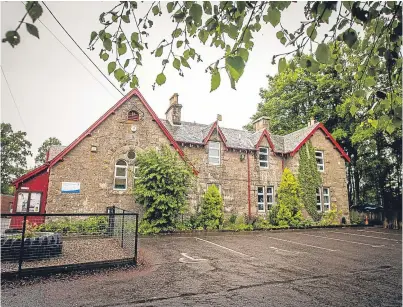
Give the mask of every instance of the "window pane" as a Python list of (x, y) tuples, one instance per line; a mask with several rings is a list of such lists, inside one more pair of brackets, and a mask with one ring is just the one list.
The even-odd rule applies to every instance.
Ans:
[(220, 143), (218, 142), (209, 142), (209, 149), (219, 149), (220, 147)]
[(127, 164), (124, 160), (120, 160), (118, 161), (117, 161), (116, 165), (122, 165), (126, 166)]
[(317, 211), (321, 211), (321, 204), (318, 204), (316, 205)]
[(259, 203), (258, 206), (258, 210), (260, 211), (264, 211), (264, 204), (263, 203)]
[(125, 177), (126, 177), (126, 168), (118, 167), (116, 167), (116, 176)]
[(219, 150), (215, 149), (210, 149), (209, 151), (209, 155), (213, 157), (218, 157), (219, 155)]
[(262, 195), (258, 195), (258, 203), (263, 203), (264, 201), (264, 196)]
[(211, 157), (209, 157), (209, 163), (212, 164), (219, 164), (219, 158)]
[(271, 195), (267, 195), (267, 203), (273, 203), (273, 196)]
[(263, 193), (263, 187), (258, 187), (258, 193), (264, 194)]
[(264, 153), (267, 154), (268, 152), (268, 148), (264, 147), (260, 147), (259, 150), (260, 153)]
[(16, 212), (26, 212), (27, 210), (28, 205), (28, 201), (29, 193), (19, 192), (18, 195), (17, 201), (17, 205)]
[(268, 194), (272, 194), (273, 190), (273, 188), (271, 187), (267, 187), (267, 192)]
[(267, 162), (263, 162), (261, 161), (259, 165), (261, 166), (259, 167), (267, 167), (268, 165), (268, 163)]
[(115, 183), (114, 188), (117, 189), (126, 189), (126, 179), (123, 179), (115, 178)]
[(267, 157), (269, 156), (262, 154), (259, 155), (259, 160), (263, 161), (267, 161)]
[(31, 193), (31, 195), (29, 207), (29, 212), (37, 212), (39, 213), (41, 198), (41, 193)]
[(316, 157), (323, 157), (323, 152), (320, 151), (316, 151), (315, 153)]

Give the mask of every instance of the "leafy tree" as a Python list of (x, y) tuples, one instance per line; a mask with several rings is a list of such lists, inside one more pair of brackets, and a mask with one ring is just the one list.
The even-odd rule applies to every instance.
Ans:
[(61, 144), (60, 140), (54, 137), (50, 137), (42, 143), (43, 144), (39, 147), (37, 156), (35, 158), (35, 162), (37, 165), (42, 164), (46, 162), (46, 155), (50, 147), (50, 146), (55, 145), (61, 145)]
[[(274, 65), (278, 59), (278, 68), (281, 73), (289, 65), (292, 69), (297, 66), (306, 67), (313, 72), (317, 71), (320, 64), (337, 64), (337, 58), (333, 57), (328, 44), (333, 44), (338, 40), (353, 50), (357, 48), (358, 30), (364, 29), (369, 52), (361, 59), (360, 70), (357, 74), (364, 83), (373, 83), (372, 78), (381, 68), (373, 58), (375, 54), (387, 60), (387, 68), (391, 75), (390, 82), (398, 83), (398, 72), (401, 68), (402, 16), (401, 1), (375, 2), (355, 2), (307, 1), (304, 8), (305, 18), (298, 29), (286, 29), (281, 21), (285, 12), (296, 4), (289, 1), (223, 1), (218, 4), (213, 4), (208, 1), (199, 2), (193, 1), (151, 2), (144, 16), (139, 14), (137, 1), (123, 1), (100, 15), (101, 30), (90, 33), (90, 49), (98, 48), (100, 58), (107, 62), (108, 73), (113, 74), (123, 88), (128, 84), (132, 87), (139, 86), (139, 79), (136, 73), (137, 67), (141, 65), (144, 52), (150, 52), (162, 60), (162, 70), (156, 77), (155, 85), (163, 85), (166, 81), (165, 71), (169, 63), (183, 77), (185, 68), (189, 69), (192, 61), (202, 62), (202, 55), (194, 48), (195, 41), (222, 49), (222, 57), (207, 66), (206, 70), (211, 76), (211, 91), (216, 89), (220, 86), (222, 70), (226, 72), (234, 89), (242, 74), (254, 45), (254, 37), (268, 22), (273, 27), (278, 29), (276, 36), (283, 45), (292, 46), (291, 50), (283, 54), (274, 55), (272, 61)], [(149, 29), (153, 27), (155, 19), (167, 14), (173, 21), (171, 37), (162, 38), (157, 46), (148, 46)], [(15, 46), (20, 42), (19, 29), (28, 14), (34, 23), (42, 14), (42, 8), (38, 1), (26, 2), (26, 13), (15, 30), (8, 31), (3, 41)], [(286, 55), (301, 55), (310, 46), (310, 56), (299, 61), (287, 61)], [(38, 29), (32, 24), (26, 24), (29, 33), (39, 38)], [(319, 33), (325, 24), (331, 26), (329, 31)], [(384, 87), (382, 92), (388, 92), (388, 87)]]
[(316, 208), (316, 189), (320, 186), (322, 181), (321, 176), (317, 168), (317, 166), (315, 154), (315, 150), (310, 141), (309, 140), (299, 151), (299, 156), (298, 181), (301, 187), (301, 199), (302, 203), (309, 214), (314, 220), (318, 221), (320, 218)]
[(203, 197), (202, 201), (201, 210), (200, 214), (198, 218), (199, 222), (199, 225), (206, 229), (216, 229), (222, 224), (223, 220), (223, 202), (222, 198), (218, 189), (215, 185), (210, 185), (207, 190)]
[(297, 226), (303, 219), (301, 211), (302, 205), (300, 195), (301, 197), (301, 190), (298, 182), (295, 177), (289, 169), (285, 168), (283, 172), (281, 182), (278, 191), (278, 202), (276, 206), (276, 222), (281, 226)]
[(192, 172), (188, 165), (181, 160), (178, 155), (167, 146), (164, 146), (160, 152), (153, 149), (147, 150), (138, 154), (136, 158), (136, 164), (138, 167), (138, 174), (139, 178), (135, 180), (134, 189), (134, 194), (137, 202), (144, 206), (144, 211), (143, 220), (147, 225), (146, 229), (168, 230), (174, 228), (177, 221), (178, 216), (185, 212), (188, 190), (191, 182)]
[(32, 154), (30, 150), (31, 146), (30, 142), (26, 140), (26, 132), (14, 132), (10, 123), (1, 123), (1, 140), (0, 138), (1, 146), (1, 193), (8, 194), (12, 191), (11, 182), (15, 179), (24, 174), (27, 164), (27, 156), (31, 156)]

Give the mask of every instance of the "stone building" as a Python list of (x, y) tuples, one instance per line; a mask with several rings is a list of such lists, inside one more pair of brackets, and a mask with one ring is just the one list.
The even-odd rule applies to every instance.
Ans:
[(78, 212), (105, 212), (106, 207), (114, 205), (131, 210), (141, 212), (141, 206), (137, 205), (133, 193), (133, 187), (136, 170), (135, 160), (136, 154), (148, 148), (158, 148), (167, 144), (192, 166), (197, 178), (189, 196), (190, 210), (196, 210), (202, 196), (209, 185), (213, 184), (217, 185), (224, 199), (225, 212), (250, 215), (263, 214), (272, 206), (276, 204), (276, 196), (283, 169), (288, 166), (296, 175), (298, 169), (299, 157), (299, 149), (309, 140), (316, 149), (317, 164), (323, 179), (323, 186), (318, 191), (317, 211), (327, 211), (333, 202), (348, 220), (348, 207), (345, 163), (350, 159), (322, 124), (311, 122), (307, 127), (284, 136), (270, 134), (269, 119), (265, 117), (255, 120), (253, 132), (222, 127), (218, 120), (209, 124), (201, 124), (181, 121), (181, 106), (175, 93), (171, 98), (165, 119), (159, 119), (139, 91), (134, 89), (118, 102), (80, 136), (69, 145), (53, 147), (49, 151), (46, 163), (14, 181), (16, 192), (14, 199), (13, 212), (39, 212), (43, 213)]

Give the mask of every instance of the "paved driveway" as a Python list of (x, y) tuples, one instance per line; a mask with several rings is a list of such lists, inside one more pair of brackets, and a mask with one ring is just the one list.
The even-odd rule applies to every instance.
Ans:
[(400, 232), (375, 228), (345, 228), (341, 229), (236, 233), (226, 233), (192, 236), (164, 236), (140, 239), (141, 252), (146, 264), (140, 269), (91, 275), (62, 281), (53, 279), (40, 283), (12, 288), (6, 286), (2, 293), (2, 306), (212, 306), (401, 306), (402, 294), (402, 237)]

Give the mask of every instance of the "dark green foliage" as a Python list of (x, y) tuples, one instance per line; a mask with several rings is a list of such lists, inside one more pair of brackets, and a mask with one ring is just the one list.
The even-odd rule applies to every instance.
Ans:
[(106, 234), (108, 227), (108, 218), (105, 216), (93, 216), (84, 219), (75, 217), (47, 221), (47, 222), (36, 227), (36, 231), (47, 232), (56, 232), (68, 234), (70, 233), (75, 234)]
[(247, 219), (245, 215), (240, 215), (238, 216), (234, 214), (229, 217), (229, 218), (224, 220), (223, 224), (223, 228), (224, 230), (241, 231), (253, 230), (253, 225), (248, 223), (247, 224)]
[(25, 173), (27, 165), (27, 156), (33, 155), (30, 150), (31, 146), (30, 142), (26, 140), (26, 132), (13, 132), (11, 124), (5, 123), (1, 123), (1, 140), (0, 138), (1, 146), (1, 194), (12, 194), (12, 189), (11, 182)]
[(280, 226), (298, 226), (302, 220), (302, 215), (301, 210), (302, 206), (300, 197), (301, 193), (300, 187), (295, 177), (289, 169), (285, 167), (282, 177), (280, 185), (278, 191), (278, 202), (276, 205), (276, 223)]
[(177, 153), (171, 150), (168, 146), (164, 146), (159, 152), (154, 149), (147, 150), (138, 154), (136, 160), (136, 164), (138, 167), (138, 179), (135, 180), (134, 191), (136, 202), (142, 204), (144, 208), (143, 224), (146, 229), (170, 230), (174, 229), (178, 221), (179, 216), (185, 212), (186, 208), (188, 191), (191, 183), (192, 172), (190, 168), (184, 161), (180, 159)]
[(320, 173), (317, 169), (317, 165), (315, 155), (315, 150), (310, 141), (309, 141), (300, 149), (299, 154), (300, 159), (299, 162), (298, 175), (298, 179), (301, 189), (301, 199), (302, 203), (309, 214), (316, 222), (320, 219), (320, 215), (317, 211), (316, 206), (316, 189), (320, 186), (322, 181)]
[(216, 229), (222, 224), (223, 220), (223, 202), (222, 198), (218, 189), (215, 185), (210, 185), (207, 190), (203, 197), (199, 217), (198, 216), (199, 225), (205, 229)]

